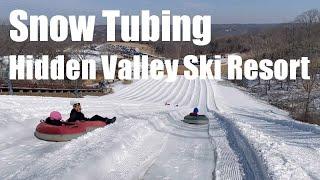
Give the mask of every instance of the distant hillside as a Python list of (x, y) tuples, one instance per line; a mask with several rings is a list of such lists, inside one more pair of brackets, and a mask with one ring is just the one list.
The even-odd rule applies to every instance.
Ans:
[[(212, 27), (212, 32), (213, 38), (219, 38), (223, 37), (230, 36), (240, 35), (248, 33), (255, 33), (260, 32), (277, 26), (280, 24), (213, 24)], [(99, 25), (95, 27), (95, 40), (100, 41), (100, 40), (104, 40), (106, 36), (106, 26), (104, 25)], [(117, 40), (121, 40), (121, 29), (120, 25), (116, 25), (116, 38)]]
[(240, 35), (248, 33), (256, 33), (279, 26), (279, 24), (213, 24), (212, 27), (213, 37), (215, 38), (219, 38), (227, 36), (231, 36)]

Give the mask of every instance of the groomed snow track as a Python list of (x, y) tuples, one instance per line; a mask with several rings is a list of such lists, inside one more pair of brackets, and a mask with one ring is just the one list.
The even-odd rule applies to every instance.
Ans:
[[(295, 122), (286, 116), (284, 112), (256, 100), (232, 87), (226, 86), (216, 81), (204, 80), (187, 80), (180, 77), (173, 83), (169, 83), (164, 80), (141, 80), (126, 86), (119, 86), (115, 88), (116, 93), (102, 97), (88, 97), (81, 99), (85, 115), (90, 116), (97, 114), (111, 116), (117, 116), (117, 122), (104, 128), (99, 129), (66, 143), (53, 143), (40, 141), (33, 137), (33, 131), (40, 118), (44, 118), (51, 110), (58, 110), (67, 118), (70, 109), (69, 104), (70, 99), (60, 98), (55, 98), (0, 96), (0, 156), (0, 179), (152, 179), (273, 179), (309, 177), (310, 179), (318, 177), (319, 169), (314, 162), (300, 163), (294, 161), (294, 154), (284, 155), (291, 146), (297, 153), (299, 149), (310, 153), (306, 160), (312, 161), (311, 155), (316, 156), (313, 160), (319, 160), (320, 144), (319, 128)], [(200, 114), (206, 114), (209, 118), (209, 124), (199, 126), (186, 124), (180, 121), (196, 106), (200, 109)], [(287, 137), (285, 133), (280, 133), (284, 129), (289, 134), (295, 135), (302, 134), (299, 140)], [(267, 113), (280, 118), (282, 121), (272, 118), (268, 118)], [(298, 143), (303, 143), (308, 147), (298, 147)], [(167, 101), (171, 106), (164, 106)], [(264, 110), (260, 114), (256, 110)], [(271, 147), (280, 148), (270, 150)], [(251, 120), (246, 122), (246, 117)], [(264, 124), (268, 127), (263, 129)], [(260, 142), (261, 137), (264, 141)]]

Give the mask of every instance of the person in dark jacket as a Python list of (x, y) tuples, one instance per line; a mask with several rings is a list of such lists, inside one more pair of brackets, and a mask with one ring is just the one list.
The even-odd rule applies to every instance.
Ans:
[(111, 119), (97, 115), (94, 116), (90, 118), (86, 118), (82, 112), (80, 111), (82, 110), (81, 105), (79, 102), (72, 102), (73, 106), (73, 109), (71, 110), (70, 117), (67, 121), (68, 122), (74, 122), (78, 120), (83, 121), (102, 121), (108, 123), (106, 124), (114, 123), (116, 121), (116, 117), (114, 117)]
[(192, 116), (198, 116), (199, 109), (196, 107), (194, 108), (192, 113), (189, 114)]

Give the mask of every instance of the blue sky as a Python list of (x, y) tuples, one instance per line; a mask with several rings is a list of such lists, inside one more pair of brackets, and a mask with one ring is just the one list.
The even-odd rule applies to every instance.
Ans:
[(211, 15), (213, 22), (218, 24), (225, 23), (278, 23), (291, 21), (298, 15), (307, 10), (315, 8), (320, 8), (320, 0), (114, 0), (33, 0), (0, 0), (0, 19), (7, 19), (11, 11), (15, 9), (24, 9), (30, 14), (38, 15), (43, 14), (50, 16), (59, 14), (64, 15), (97, 15), (98, 22), (102, 23), (101, 14), (101, 9), (120, 9), (122, 14), (137, 14), (140, 10), (147, 9), (151, 10), (153, 14), (158, 14), (163, 9), (168, 9), (172, 11), (172, 14), (176, 14), (180, 15), (184, 14), (191, 15), (199, 14), (204, 15)]

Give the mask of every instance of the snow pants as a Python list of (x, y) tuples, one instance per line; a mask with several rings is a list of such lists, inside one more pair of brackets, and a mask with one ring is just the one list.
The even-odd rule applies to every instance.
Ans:
[(108, 123), (109, 123), (113, 120), (106, 117), (102, 117), (98, 115), (96, 115), (92, 117), (88, 120), (91, 121), (102, 121)]

